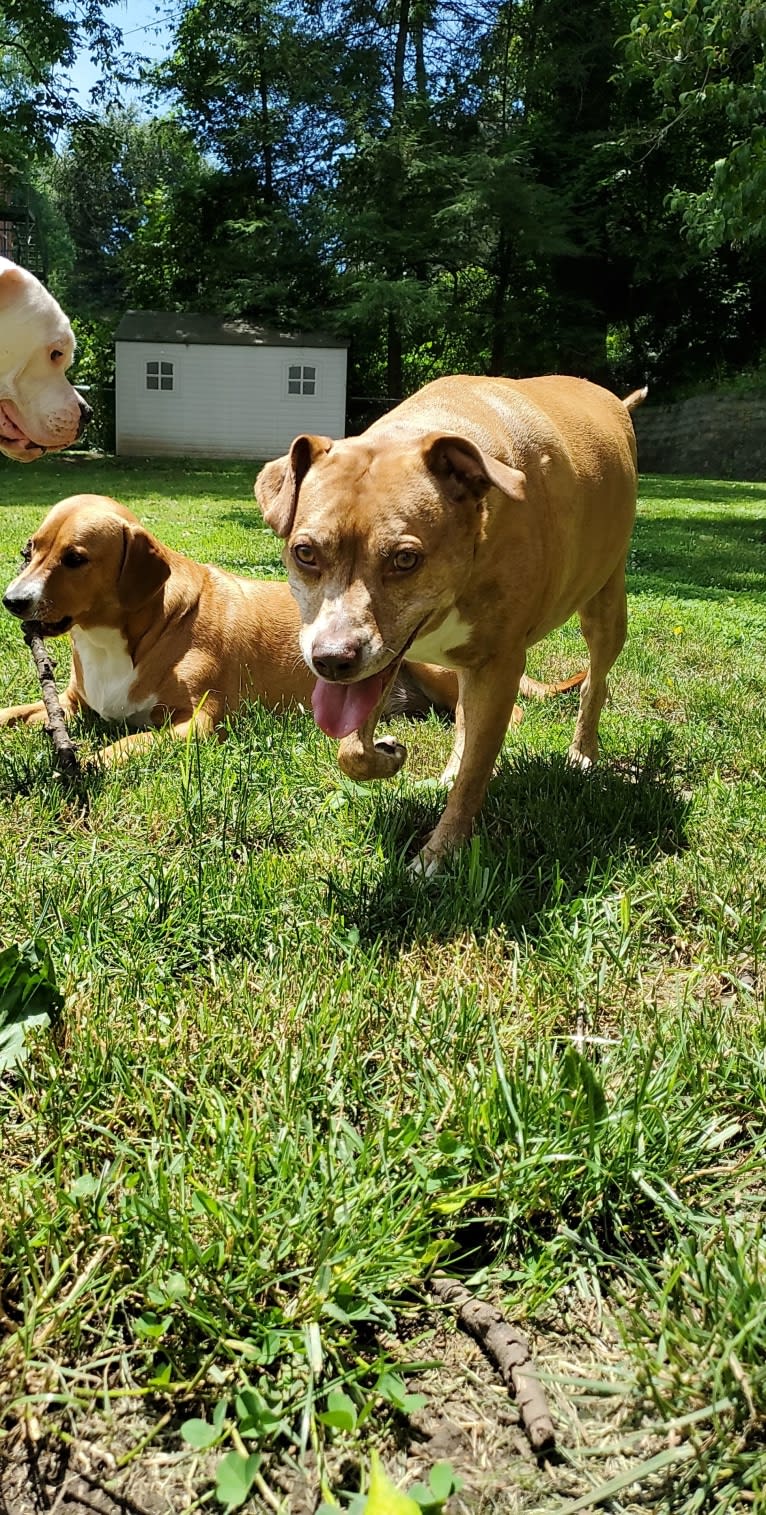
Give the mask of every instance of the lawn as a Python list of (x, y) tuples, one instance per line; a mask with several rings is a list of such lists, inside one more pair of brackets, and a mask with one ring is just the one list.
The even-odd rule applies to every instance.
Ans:
[[(766, 1162), (766, 672), (766, 486), (651, 477), (644, 480), (631, 560), (629, 636), (602, 721), (603, 764), (586, 778), (565, 765), (577, 697), (531, 704), (509, 738), (474, 841), (437, 881), (414, 880), (405, 863), (441, 805), (433, 779), (450, 748), (450, 730), (436, 719), (394, 728), (410, 749), (403, 776), (370, 789), (346, 781), (310, 716), (246, 712), (224, 743), (181, 746), (163, 735), (151, 753), (65, 791), (41, 730), (0, 732), (0, 940), (46, 946), (63, 1007), (52, 1028), (35, 1032), (26, 1061), (0, 1078), (0, 1508), (21, 1515), (50, 1507), (66, 1482), (73, 1512), (224, 1510), (250, 1482), (250, 1509), (296, 1515), (353, 1503), (377, 1446), (392, 1478), (435, 1510), (462, 1512), (654, 1511), (659, 1515), (755, 1510), (766, 1497), (766, 1254), (762, 1215)], [(241, 572), (276, 573), (279, 549), (252, 502), (253, 466), (50, 460), (0, 471), (0, 579), (13, 577), (24, 541), (56, 498), (84, 488), (117, 495), (171, 546)], [(458, 1275), (528, 1330), (557, 1426), (558, 1454), (537, 1463), (519, 1431), (513, 1399), (427, 1288), (436, 1267)], [(0, 704), (35, 696), (35, 678), (16, 624), (0, 620)], [(530, 673), (557, 677), (580, 667), (583, 643), (573, 622), (533, 652)], [(80, 726), (83, 753), (96, 749), (103, 734)]]

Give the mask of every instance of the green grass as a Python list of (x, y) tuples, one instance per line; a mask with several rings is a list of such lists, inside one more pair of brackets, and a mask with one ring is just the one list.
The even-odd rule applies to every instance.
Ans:
[[(588, 1457), (562, 1434), (570, 1480), (533, 1468), (526, 1493), (484, 1495), (468, 1481), (450, 1510), (563, 1510), (586, 1496), (614, 1511), (646, 1509), (680, 1515), (756, 1508), (766, 1486), (766, 1308), (764, 1301), (766, 834), (766, 487), (653, 477), (644, 481), (631, 561), (630, 630), (602, 723), (603, 765), (585, 780), (564, 763), (577, 700), (527, 705), (523, 727), (510, 735), (475, 838), (442, 879), (424, 885), (406, 872), (407, 857), (439, 812), (440, 792), (412, 781), (435, 775), (451, 744), (444, 724), (395, 725), (411, 751), (403, 777), (369, 790), (346, 782), (310, 717), (245, 712), (224, 743), (181, 748), (166, 737), (122, 770), (88, 776), (77, 793), (62, 791), (41, 731), (4, 731), (0, 740), (0, 944), (46, 940), (65, 1009), (51, 1032), (37, 1032), (28, 1061), (0, 1082), (0, 1396), (7, 1449), (31, 1407), (50, 1435), (66, 1436), (126, 1398), (140, 1399), (170, 1450), (180, 1449), (179, 1423), (218, 1412), (220, 1452), (263, 1452), (253, 1508), (294, 1508), (270, 1477), (275, 1458), (312, 1454), (313, 1483), (345, 1504), (372, 1441), (394, 1453), (404, 1418), (390, 1366), (417, 1390), (417, 1363), (432, 1356), (425, 1282), (437, 1264), (474, 1277), (545, 1338), (565, 1300), (596, 1301), (619, 1334), (620, 1420)], [(20, 547), (54, 499), (84, 488), (116, 494), (172, 546), (239, 571), (277, 572), (279, 546), (259, 521), (249, 465), (138, 466), (56, 459), (0, 472), (0, 576), (12, 577)], [(16, 624), (0, 621), (0, 703), (35, 696), (35, 679)], [(529, 671), (551, 677), (580, 667), (583, 643), (572, 623), (534, 652)], [(341, 1388), (352, 1405), (327, 1424), (328, 1396)], [(78, 726), (84, 751), (95, 750), (103, 733)], [(210, 1467), (200, 1466), (198, 1493), (210, 1488)]]

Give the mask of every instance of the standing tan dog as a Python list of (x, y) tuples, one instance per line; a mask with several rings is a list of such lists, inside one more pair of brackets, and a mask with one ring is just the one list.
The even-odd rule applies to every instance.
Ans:
[(91, 409), (64, 376), (74, 357), (75, 341), (70, 323), (55, 300), (33, 274), (4, 258), (0, 258), (0, 452), (19, 462), (33, 462), (47, 452), (72, 445), (92, 415)]
[[(70, 635), (73, 656), (70, 683), (60, 699), (66, 717), (83, 710), (140, 727), (161, 725), (169, 718), (174, 735), (183, 739), (193, 725), (201, 735), (208, 735), (248, 697), (276, 710), (310, 702), (316, 678), (300, 656), (300, 614), (287, 583), (246, 579), (194, 561), (162, 545), (121, 503), (102, 496), (76, 495), (54, 505), (25, 550), (28, 565), (7, 588), (3, 603), (14, 616), (41, 621), (44, 636)], [(432, 705), (453, 709), (457, 693), (453, 673), (410, 663), (394, 704), (402, 714)], [(104, 762), (117, 762), (150, 745), (157, 731), (140, 730), (102, 749)], [(0, 710), (0, 726), (45, 722), (46, 714), (42, 701)]]
[(466, 838), (480, 809), (522, 677), (527, 649), (578, 611), (590, 655), (570, 756), (584, 766), (596, 761), (599, 717), (606, 693), (606, 676), (624, 644), (626, 632), (625, 562), (636, 509), (636, 441), (629, 413), (646, 395), (642, 389), (623, 401), (587, 381), (560, 376), (518, 381), (460, 376), (434, 381), (354, 439), (298, 436), (287, 456), (265, 466), (254, 488), (265, 519), (287, 542), (284, 559), (302, 617), (301, 649), (318, 680), (313, 701), (316, 722), (329, 734), (342, 739), (338, 761), (356, 777), (382, 777), (398, 770), (406, 753), (372, 741), (377, 718), (404, 653), (457, 669), (459, 689), (454, 750), (442, 779), (453, 785), (443, 815), (419, 856), (419, 869), (431, 874), (449, 851)]

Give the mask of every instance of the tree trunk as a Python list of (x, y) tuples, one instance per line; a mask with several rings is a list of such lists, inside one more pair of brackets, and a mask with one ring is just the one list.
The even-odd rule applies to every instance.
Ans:
[(505, 232), (501, 230), (498, 240), (497, 269), (492, 305), (492, 327), (489, 371), (491, 375), (502, 375), (505, 369), (506, 347), (505, 313), (510, 279), (511, 260), (509, 240)]
[(424, 27), (421, 13), (413, 22), (412, 33), (415, 52), (415, 67), (416, 89), (419, 96), (425, 100), (427, 93), (427, 78), (424, 54)]
[(262, 142), (261, 146), (263, 163), (264, 197), (267, 203), (273, 203), (274, 197), (273, 166), (273, 150), (270, 134), (270, 118), (267, 81), (264, 58), (265, 54), (262, 32), (262, 16), (257, 10), (254, 17), (254, 27), (259, 44), (258, 51), (258, 70), (259, 76), (258, 85), (260, 106)]
[(393, 94), (393, 117), (395, 118), (403, 101), (406, 48), (409, 30), (410, 0), (400, 0), (400, 7), (394, 61)]
[(389, 309), (387, 324), (387, 387), (388, 397), (396, 403), (403, 397), (403, 347), (401, 330), (395, 313)]

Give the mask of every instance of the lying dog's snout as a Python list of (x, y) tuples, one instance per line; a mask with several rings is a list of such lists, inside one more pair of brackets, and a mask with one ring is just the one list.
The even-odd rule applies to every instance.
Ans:
[(32, 617), (37, 603), (37, 597), (29, 594), (23, 589), (16, 589), (12, 583), (6, 591), (3, 597), (3, 604), (6, 610), (21, 619), (27, 619)]
[(78, 391), (77, 393), (80, 415), (77, 434), (78, 438), (81, 436), (85, 428), (93, 417), (93, 409), (83, 398)]
[(347, 640), (335, 641), (315, 642), (312, 648), (312, 664), (318, 675), (327, 682), (350, 680), (358, 671), (361, 660), (361, 649), (359, 645)]

